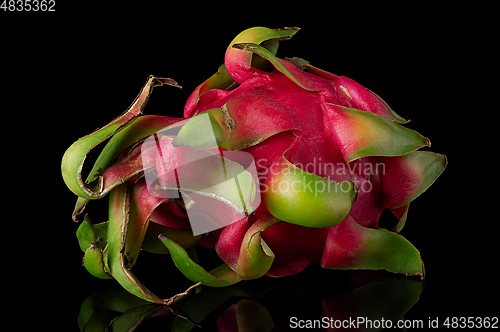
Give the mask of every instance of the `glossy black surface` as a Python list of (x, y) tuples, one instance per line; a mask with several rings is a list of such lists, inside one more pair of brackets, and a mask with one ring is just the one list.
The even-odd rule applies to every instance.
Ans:
[[(140, 321), (142, 330), (152, 326), (163, 326), (173, 331), (226, 329), (234, 330), (238, 324), (250, 330), (256, 330), (260, 327), (267, 331), (282, 331), (292, 328), (315, 326), (319, 328), (339, 326), (358, 326), (363, 327), (367, 324), (383, 324), (382, 319), (396, 322), (405, 318), (405, 314), (417, 303), (423, 289), (423, 283), (406, 278), (397, 277), (384, 273), (360, 271), (350, 272), (317, 271), (317, 269), (309, 269), (300, 276), (278, 280), (265, 279), (252, 282), (244, 282), (227, 288), (205, 288), (176, 305), (169, 308), (153, 305), (149, 305), (122, 291), (109, 289), (93, 294), (83, 302), (79, 315), (79, 321), (82, 326), (106, 321), (111, 313), (113, 318), (120, 317), (120, 321), (125, 320), (132, 326)], [(144, 310), (143, 315), (135, 315), (139, 309)], [(412, 319), (407, 318), (409, 322), (413, 323)]]

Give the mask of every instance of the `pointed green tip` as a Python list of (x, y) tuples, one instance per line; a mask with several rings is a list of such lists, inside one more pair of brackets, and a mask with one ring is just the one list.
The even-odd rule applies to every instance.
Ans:
[(181, 129), (177, 137), (172, 140), (172, 147), (186, 146), (195, 149), (210, 149), (220, 147), (227, 148), (227, 138), (226, 128), (220, 123), (223, 121), (220, 109), (212, 109), (205, 112), (201, 113), (190, 119), (188, 121)]
[(232, 47), (242, 50), (251, 52), (258, 55), (267, 60), (280, 72), (287, 77), (292, 81), (303, 89), (309, 91), (316, 91), (307, 87), (294, 76), (285, 66), (285, 65), (268, 50), (262, 46), (252, 43), (239, 43), (237, 44), (233, 44)]

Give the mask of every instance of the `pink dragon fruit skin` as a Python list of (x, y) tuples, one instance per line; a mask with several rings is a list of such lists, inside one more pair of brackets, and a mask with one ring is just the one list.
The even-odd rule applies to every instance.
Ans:
[[(141, 249), (159, 253), (169, 253), (178, 269), (193, 282), (218, 287), (264, 276), (281, 277), (298, 273), (311, 263), (319, 263), (325, 268), (348, 269), (378, 269), (424, 277), (424, 267), (418, 250), (399, 233), (406, 222), (410, 202), (426, 190), (446, 168), (446, 156), (417, 149), (430, 146), (430, 140), (403, 126), (407, 121), (398, 115), (377, 95), (351, 79), (324, 71), (299, 58), (281, 59), (275, 57), (279, 40), (288, 40), (300, 29), (288, 28), (275, 30), (258, 27), (243, 31), (233, 40), (226, 51), (224, 63), (214, 75), (195, 89), (186, 102), (183, 119), (139, 115), (142, 109), (132, 107), (125, 115), (114, 120), (111, 124), (73, 144), (63, 158), (63, 176), (69, 188), (79, 196), (74, 216), (80, 214), (89, 199), (97, 199), (110, 192), (110, 215), (108, 224), (99, 226), (83, 222), (78, 233), (82, 250), (89, 256), (87, 269), (96, 276), (114, 278), (133, 294), (153, 302), (164, 302), (142, 285), (130, 271)], [(229, 155), (234, 150), (253, 156), (257, 173), (240, 183), (238, 188), (248, 188), (245, 195), (223, 186), (229, 196), (213, 190), (217, 178), (212, 163), (198, 164), (187, 170), (189, 183), (178, 189), (191, 199), (189, 205), (164, 190), (179, 187), (177, 169), (193, 154), (220, 154), (228, 173), (239, 171), (238, 161)], [(214, 248), (222, 262), (219, 267), (209, 272), (193, 261), (184, 249), (195, 245)], [(86, 184), (81, 179), (81, 166), (87, 152), (102, 141), (111, 137)], [(220, 221), (224, 227), (203, 235), (193, 235), (186, 212), (196, 213), (206, 219)], [(379, 217), (388, 208), (399, 221), (393, 230), (378, 229)], [(235, 203), (240, 196), (253, 202), (257, 185), (263, 199), (252, 211)], [(154, 86), (173, 83), (164, 79), (150, 80), (149, 90), (144, 88), (136, 101), (146, 100)], [(180, 127), (176, 135), (158, 134), (153, 141), (144, 139), (160, 129)], [(155, 188), (141, 177), (152, 173), (159, 177)], [(104, 233), (100, 228), (106, 228), (107, 251), (95, 241)], [(202, 117), (209, 120), (210, 126), (200, 126)]]
[[(312, 72), (303, 71), (291, 62), (273, 57), (251, 42), (262, 41), (258, 36), (273, 33), (264, 28), (253, 28), (237, 36), (226, 52), (225, 63), (228, 74), (240, 85), (232, 91), (211, 89), (199, 94), (206, 82), (193, 93), (185, 108), (185, 116), (190, 117), (214, 109), (221, 109), (231, 117), (234, 128), (226, 131), (231, 149), (242, 149), (252, 154), (264, 172), (270, 173), (261, 176), (261, 189), (265, 203), (258, 211), (271, 214), (285, 222), (263, 231), (262, 238), (277, 255), (267, 275), (272, 276), (283, 276), (296, 273), (312, 262), (321, 261), (322, 266), (330, 268), (361, 268), (362, 253), (349, 260), (337, 256), (342, 253), (350, 258), (366, 237), (388, 237), (406, 247), (412, 246), (396, 234), (378, 231), (378, 220), (384, 209), (390, 208), (403, 224), (410, 201), (426, 190), (443, 170), (447, 161), (444, 156), (428, 152), (413, 152), (421, 147), (430, 146), (430, 141), (415, 132), (398, 125), (408, 122), (392, 111), (385, 102), (372, 92), (351, 79), (327, 73), (303, 62), (301, 67)], [(347, 202), (323, 192), (324, 202), (318, 196), (307, 203), (302, 191), (276, 194), (280, 185), (294, 180), (282, 175), (289, 165), (297, 165), (305, 170), (334, 182), (351, 181), (358, 185), (357, 196), (347, 210), (348, 215), (339, 212)], [(226, 236), (234, 237), (234, 233), (247, 231), (242, 227), (225, 229), (221, 234), (216, 248), (221, 257), (228, 265), (241, 245), (238, 241), (225, 241)], [(250, 66), (251, 54), (247, 49), (265, 57), (276, 66), (276, 72), (265, 72)], [(423, 275), (423, 264), (417, 263), (408, 274)], [(383, 244), (376, 241), (367, 249), (375, 251)], [(349, 224), (361, 226), (356, 232)], [(337, 229), (350, 230), (338, 235)]]

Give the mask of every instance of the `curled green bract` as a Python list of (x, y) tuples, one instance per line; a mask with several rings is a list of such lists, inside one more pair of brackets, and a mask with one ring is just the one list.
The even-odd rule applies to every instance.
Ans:
[(160, 233), (159, 239), (168, 249), (177, 268), (189, 279), (194, 282), (199, 282), (205, 285), (213, 287), (222, 287), (231, 285), (241, 280), (226, 264), (221, 265), (209, 272), (195, 262), (181, 246)]
[(133, 138), (128, 135), (121, 135), (116, 137), (112, 144), (108, 145), (103, 151), (96, 162), (86, 181), (82, 179), (82, 170), (85, 159), (90, 150), (119, 132), (132, 123), (134, 119), (141, 114), (152, 92), (153, 88), (165, 84), (179, 87), (175, 81), (167, 78), (158, 78), (151, 75), (142, 89), (129, 108), (121, 115), (113, 120), (105, 126), (86, 136), (81, 138), (72, 144), (66, 151), (62, 159), (61, 166), (61, 170), (63, 178), (68, 188), (78, 196), (87, 199), (97, 199), (105, 195), (119, 183), (116, 183), (111, 186), (104, 188), (103, 184), (102, 171), (112, 164), (128, 143), (133, 143)]
[(305, 171), (293, 165), (283, 156), (279, 161), (275, 162), (265, 183), (266, 189), (263, 195), (267, 207), (271, 213), (278, 218), (287, 222), (308, 227), (322, 228), (335, 226), (347, 216), (356, 198), (356, 187), (354, 183), (349, 181), (337, 182), (328, 179)]

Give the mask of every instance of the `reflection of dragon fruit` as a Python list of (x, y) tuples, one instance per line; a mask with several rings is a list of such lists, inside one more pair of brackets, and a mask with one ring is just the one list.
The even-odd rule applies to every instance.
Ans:
[[(279, 40), (291, 38), (299, 29), (272, 30), (258, 27), (246, 30), (236, 37), (226, 51), (225, 62), (219, 71), (198, 87), (187, 100), (184, 116), (190, 120), (145, 115), (138, 118), (154, 86), (166, 84), (177, 85), (172, 80), (151, 77), (128, 111), (101, 129), (75, 142), (63, 156), (62, 173), (67, 186), (79, 196), (74, 217), (81, 213), (89, 199), (98, 199), (110, 192), (110, 215), (107, 223), (93, 225), (86, 219), (78, 229), (80, 244), (85, 253), (85, 267), (97, 277), (113, 277), (132, 293), (151, 301), (162, 301), (143, 286), (130, 271), (141, 249), (159, 253), (170, 253), (176, 266), (191, 280), (212, 286), (225, 286), (241, 280), (269, 276), (279, 277), (297, 273), (314, 261), (326, 268), (351, 269), (380, 269), (424, 277), (424, 271), (419, 252), (398, 233), (404, 226), (410, 202), (428, 188), (446, 167), (446, 157), (431, 152), (415, 150), (430, 145), (429, 140), (403, 126), (407, 121), (394, 113), (382, 99), (353, 80), (321, 70), (298, 58), (282, 60), (275, 57)], [(196, 244), (214, 248), (223, 263), (208, 273), (184, 249)], [(86, 182), (81, 179), (82, 165), (88, 150), (110, 137)], [(193, 235), (187, 215), (220, 224), (207, 234)], [(384, 209), (390, 209), (400, 221), (391, 231), (379, 229), (378, 221)], [(240, 158), (244, 155), (252, 155), (256, 167), (252, 168)]]

